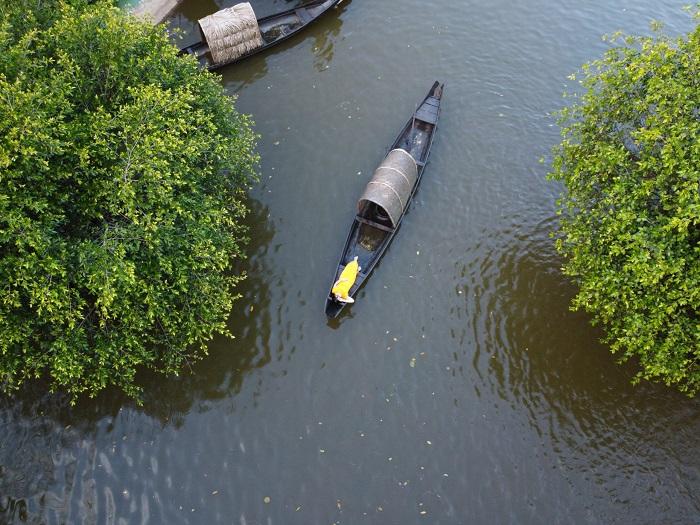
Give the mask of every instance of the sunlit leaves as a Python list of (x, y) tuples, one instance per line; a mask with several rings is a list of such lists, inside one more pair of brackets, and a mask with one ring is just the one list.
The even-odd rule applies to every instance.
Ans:
[(0, 302), (0, 380), (5, 388), (14, 388), (28, 378), (47, 375), (54, 386), (75, 394), (96, 392), (113, 384), (136, 396), (135, 373), (141, 365), (172, 374), (205, 352), (204, 342), (224, 331), (238, 277), (231, 272), (231, 258), (241, 257), (243, 190), (255, 176), (254, 136), (249, 118), (238, 114), (215, 77), (199, 69), (194, 60), (179, 57), (164, 28), (138, 22), (104, 2), (87, 8), (85, 2), (20, 0), (15, 6), (3, 4), (0, 26)]
[(563, 142), (555, 151), (552, 177), (565, 183), (567, 190), (560, 203), (562, 233), (556, 244), (566, 259), (564, 271), (581, 286), (573, 306), (587, 310), (606, 328), (611, 349), (624, 360), (634, 357), (642, 367), (636, 379), (660, 380), (693, 396), (700, 387), (700, 27), (684, 38), (672, 39), (657, 33), (654, 37), (635, 38), (618, 35), (614, 38), (623, 44), (610, 50), (603, 58), (585, 66), (580, 76), (584, 91), (561, 114)]

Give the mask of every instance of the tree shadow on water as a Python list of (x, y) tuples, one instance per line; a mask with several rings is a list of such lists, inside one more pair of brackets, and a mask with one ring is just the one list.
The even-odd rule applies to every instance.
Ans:
[[(235, 302), (228, 326), (235, 339), (220, 337), (209, 343), (209, 354), (178, 377), (172, 378), (151, 372), (139, 373), (139, 383), (143, 388), (143, 405), (139, 405), (116, 389), (108, 389), (93, 399), (82, 398), (72, 407), (67, 395), (47, 393), (48, 385), (45, 381), (34, 381), (24, 386), (15, 396), (0, 396), (0, 523), (36, 523), (77, 521), (74, 498), (70, 493), (74, 485), (82, 483), (82, 492), (93, 493), (94, 487), (87, 491), (85, 484), (94, 484), (93, 472), (98, 462), (98, 439), (117, 439), (110, 436), (118, 417), (130, 420), (126, 426), (140, 432), (158, 432), (166, 428), (177, 429), (191, 411), (206, 411), (214, 403), (237, 396), (247, 375), (270, 362), (269, 344), (266, 336), (270, 331), (270, 296), (264, 257), (274, 233), (267, 208), (257, 201), (248, 201), (250, 212), (246, 220), (251, 241), (247, 249), (248, 259), (237, 264), (236, 272), (246, 271), (247, 277), (234, 291), (242, 296)], [(89, 522), (90, 511), (88, 505), (80, 511)], [(90, 472), (86, 479), (81, 480), (80, 467)]]
[[(522, 425), (531, 429), (537, 441), (543, 438), (565, 470), (576, 474), (577, 491), (583, 490), (588, 500), (605, 499), (598, 511), (603, 522), (631, 513), (637, 516), (639, 504), (645, 499), (645, 518), (651, 521), (682, 522), (697, 512), (700, 503), (692, 493), (700, 478), (700, 421), (697, 417), (700, 399), (690, 399), (665, 385), (643, 382), (635, 386), (630, 383), (638, 369), (635, 362), (620, 364), (601, 341), (605, 332), (590, 325), (590, 315), (569, 310), (576, 288), (559, 270), (563, 263), (547, 234), (555, 227), (555, 219), (548, 219), (539, 224), (527, 226), (517, 235), (510, 234), (486, 243), (466, 266), (458, 269), (461, 285), (466, 291), (467, 302), (452, 314), (462, 324), (456, 332), (465, 340), (473, 341), (472, 366), (479, 396), (499, 399), (511, 408), (508, 412), (522, 419)], [(581, 479), (594, 480), (593, 484), (581, 484)]]
[(219, 335), (208, 344), (208, 355), (184, 370), (179, 377), (164, 379), (162, 375), (146, 372), (140, 378), (140, 384), (144, 385), (143, 411), (163, 422), (179, 425), (183, 417), (191, 410), (206, 410), (210, 403), (233, 396), (239, 392), (243, 381), (247, 374), (270, 363), (270, 350), (267, 336), (270, 332), (270, 306), (269, 273), (265, 265), (265, 257), (274, 234), (274, 228), (269, 219), (269, 210), (258, 201), (248, 200), (248, 206), (250, 211), (246, 219), (249, 230), (250, 243), (247, 247), (248, 258), (236, 264), (235, 273), (245, 273), (247, 278), (236, 286), (234, 293), (241, 295), (235, 302), (227, 325), (234, 339)]

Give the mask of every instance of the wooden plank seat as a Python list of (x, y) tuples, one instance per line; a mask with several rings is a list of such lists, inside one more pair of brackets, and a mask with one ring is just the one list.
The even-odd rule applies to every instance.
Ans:
[(357, 215), (356, 218), (357, 221), (363, 224), (365, 224), (383, 231), (392, 233), (395, 230), (392, 228), (378, 223)]

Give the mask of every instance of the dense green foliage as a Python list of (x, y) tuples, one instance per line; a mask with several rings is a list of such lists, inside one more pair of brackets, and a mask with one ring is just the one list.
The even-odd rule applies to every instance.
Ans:
[(612, 351), (618, 353), (623, 361), (635, 357), (642, 367), (636, 379), (657, 379), (692, 395), (700, 388), (700, 27), (688, 35), (674, 40), (661, 34), (643, 38), (619, 37), (623, 42), (607, 52), (604, 58), (584, 66), (582, 84), (584, 91), (571, 106), (562, 112), (563, 142), (555, 151), (552, 177), (565, 183), (567, 194), (561, 198), (562, 233), (557, 246), (566, 259), (564, 271), (581, 285), (573, 306), (586, 309), (605, 327)]
[(139, 393), (133, 377), (140, 366), (173, 374), (205, 352), (204, 342), (222, 332), (233, 300), (232, 287), (241, 278), (231, 271), (232, 258), (241, 256), (243, 191), (255, 175), (254, 135), (248, 118), (238, 114), (215, 76), (200, 70), (192, 59), (179, 57), (164, 28), (137, 21), (105, 2), (87, 6), (85, 0), (21, 0), (0, 5), (0, 242), (0, 383), (9, 390), (31, 377), (50, 377), (52, 386), (72, 393), (93, 393), (114, 384), (133, 396)]

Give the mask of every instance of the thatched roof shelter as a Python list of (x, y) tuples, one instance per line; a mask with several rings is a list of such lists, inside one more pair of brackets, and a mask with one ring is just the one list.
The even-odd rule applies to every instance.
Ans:
[(380, 207), (387, 213), (392, 224), (395, 228), (403, 212), (408, 204), (418, 176), (418, 168), (415, 160), (408, 152), (402, 149), (394, 149), (389, 153), (376, 170), (372, 178), (366, 187), (358, 203), (358, 210), (361, 214), (367, 203), (373, 203)]
[(263, 45), (264, 44), (252, 6), (246, 2), (219, 11), (200, 20), (199, 24), (208, 44), (214, 63), (219, 64), (234, 60)]

